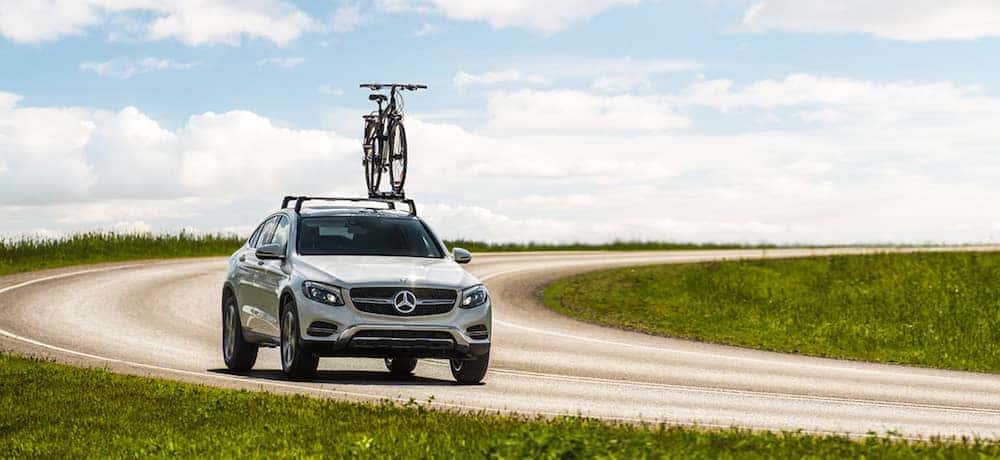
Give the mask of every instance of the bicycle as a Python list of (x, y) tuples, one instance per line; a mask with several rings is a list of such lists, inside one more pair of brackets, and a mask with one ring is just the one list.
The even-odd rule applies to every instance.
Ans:
[[(370, 196), (381, 196), (380, 188), (383, 171), (389, 171), (391, 190), (391, 195), (402, 196), (406, 176), (407, 162), (407, 149), (405, 129), (403, 125), (403, 100), (400, 91), (409, 90), (426, 89), (427, 85), (413, 84), (389, 84), (372, 83), (359, 85), (372, 91), (380, 91), (384, 88), (389, 88), (390, 92), (389, 96), (382, 94), (370, 94), (368, 100), (378, 103), (378, 110), (363, 116), (365, 123), (363, 146), (363, 164), (365, 168), (365, 177)], [(389, 103), (383, 108), (385, 102)]]

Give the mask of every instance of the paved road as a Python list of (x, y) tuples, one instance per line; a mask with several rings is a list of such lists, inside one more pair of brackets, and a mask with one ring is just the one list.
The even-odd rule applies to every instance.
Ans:
[(851, 362), (758, 351), (649, 336), (586, 324), (551, 313), (539, 304), (538, 294), (545, 283), (561, 276), (611, 266), (740, 258), (804, 256), (828, 252), (813, 250), (643, 252), (639, 253), (568, 253), (479, 255), (468, 268), (489, 286), (496, 304), (493, 361), (484, 386), (454, 386), (445, 361), (420, 361), (413, 381), (390, 381), (378, 359), (325, 359), (314, 383), (283, 381), (275, 349), (265, 349), (251, 375), (231, 375), (221, 370), (219, 294), (225, 263), (221, 258), (111, 265), (24, 274), (0, 279), (0, 347), (49, 356), (72, 364), (105, 367), (118, 371), (215, 385), (359, 400), (387, 399), (426, 401), (433, 396), (433, 406), (465, 410), (483, 409), (545, 415), (580, 414), (604, 419), (794, 430), (856, 434), (895, 431), (909, 437), (961, 434), (1000, 439), (1000, 376)]

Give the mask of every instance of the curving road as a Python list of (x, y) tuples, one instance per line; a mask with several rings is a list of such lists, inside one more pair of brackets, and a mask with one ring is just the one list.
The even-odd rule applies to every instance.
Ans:
[(390, 381), (378, 359), (325, 359), (314, 383), (283, 381), (275, 349), (263, 349), (255, 371), (246, 376), (224, 373), (219, 348), (219, 293), (225, 265), (224, 259), (201, 259), (109, 265), (38, 272), (0, 278), (0, 348), (50, 357), (77, 365), (106, 367), (116, 371), (216, 385), (357, 400), (390, 399), (428, 401), (437, 407), (470, 410), (482, 409), (544, 415), (570, 414), (617, 420), (743, 427), (857, 435), (894, 432), (910, 437), (966, 435), (1000, 439), (1000, 375), (980, 374), (851, 362), (758, 351), (649, 336), (582, 323), (550, 312), (540, 305), (537, 296), (544, 284), (559, 277), (605, 267), (658, 263), (679, 263), (729, 258), (796, 257), (829, 253), (862, 252), (871, 249), (809, 250), (794, 249), (633, 253), (545, 253), (480, 255), (467, 267), (489, 286), (496, 306), (492, 365), (484, 386), (454, 386), (445, 361), (420, 361), (413, 381)]

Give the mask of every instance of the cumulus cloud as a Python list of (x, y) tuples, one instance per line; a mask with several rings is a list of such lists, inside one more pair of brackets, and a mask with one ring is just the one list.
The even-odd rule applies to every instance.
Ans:
[(542, 2), (527, 0), (483, 0), (475, 1), (453, 0), (377, 0), (376, 3), (384, 10), (391, 12), (414, 11), (442, 15), (451, 19), (470, 21), (485, 22), (496, 28), (523, 28), (549, 34), (560, 31), (598, 15), (614, 6), (639, 4), (641, 0), (561, 0)]
[(460, 71), (453, 77), (453, 85), (459, 88), (464, 88), (472, 86), (487, 86), (510, 83), (516, 83), (534, 85), (544, 85), (548, 83), (547, 79), (537, 75), (525, 74), (517, 70), (511, 69), (500, 71), (493, 71), (476, 74)]
[(674, 112), (663, 99), (626, 95), (608, 96), (598, 95), (576, 90), (560, 90), (544, 91), (523, 90), (512, 92), (497, 92), (490, 95), (488, 104), (489, 122), (490, 127), (497, 130), (563, 131), (652, 132), (687, 127), (690, 123), (689, 119)]
[(911, 41), (952, 40), (968, 40), (1000, 36), (1000, 6), (997, 2), (977, 0), (953, 0), (945, 2), (930, 0), (885, 0), (877, 2), (858, 0), (843, 0), (835, 2), (820, 0), (766, 0), (754, 4), (747, 8), (743, 20), (743, 26), (752, 31), (780, 30), (804, 33), (865, 33), (887, 39)]
[[(407, 190), (443, 236), (510, 241), (606, 241), (612, 239), (835, 243), (858, 242), (948, 242), (987, 241), (1000, 237), (997, 187), (1000, 105), (985, 89), (946, 82), (880, 82), (812, 75), (793, 75), (754, 82), (698, 81), (677, 92), (634, 96), (616, 96), (580, 90), (491, 91), (481, 126), (466, 126), (430, 121), (412, 113), (407, 119), (410, 166)], [(252, 227), (286, 194), (356, 194), (362, 191), (359, 139), (332, 131), (282, 127), (262, 115), (246, 111), (194, 114), (177, 128), (168, 128), (134, 107), (115, 111), (21, 106), (16, 96), (0, 93), (0, 174), (0, 232), (50, 228), (74, 229), (141, 221), (156, 230), (194, 225), (203, 230)], [(704, 113), (737, 127), (723, 133), (697, 129)], [(743, 122), (773, 112), (779, 121), (763, 126)], [(23, 224), (26, 211), (33, 215), (30, 227)]]
[(354, 4), (345, 4), (338, 7), (334, 13), (331, 22), (331, 26), (334, 32), (339, 33), (345, 33), (353, 31), (366, 21), (366, 17), (362, 14), (358, 5)]
[(423, 37), (438, 34), (441, 30), (439, 27), (433, 24), (424, 22), (419, 29), (416, 30), (411, 34), (415, 37)]
[(198, 66), (199, 62), (189, 62), (151, 57), (140, 59), (121, 58), (104, 61), (83, 61), (79, 66), (80, 70), (91, 71), (101, 76), (125, 79), (140, 74), (158, 71), (188, 69)]
[(305, 62), (305, 58), (292, 56), (294, 57), (276, 57), (262, 58), (256, 61), (256, 65), (261, 66), (272, 66), (286, 68), (292, 68), (300, 65)]
[(89, 29), (113, 19), (130, 24), (128, 33), (137, 32), (137, 38), (149, 40), (175, 39), (190, 46), (219, 44), (238, 45), (244, 38), (267, 40), (279, 45), (284, 45), (298, 38), (304, 33), (317, 27), (313, 19), (292, 4), (281, 0), (179, 0), (167, 2), (140, 0), (81, 0), (75, 1), (43, 0), (27, 2), (16, 0), (0, 0), (0, 35), (18, 43), (36, 43), (57, 40), (66, 36), (85, 34)]

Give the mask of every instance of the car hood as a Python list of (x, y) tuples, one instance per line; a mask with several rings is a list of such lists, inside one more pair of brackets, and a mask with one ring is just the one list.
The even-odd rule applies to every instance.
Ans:
[(451, 259), (381, 256), (300, 256), (298, 260), (303, 264), (299, 268), (306, 277), (319, 281), (325, 278), (336, 284), (351, 285), (413, 285), (436, 286), (455, 288), (462, 288), (480, 283), (477, 279), (463, 269)]

